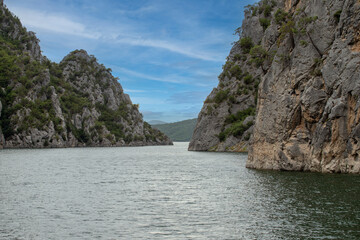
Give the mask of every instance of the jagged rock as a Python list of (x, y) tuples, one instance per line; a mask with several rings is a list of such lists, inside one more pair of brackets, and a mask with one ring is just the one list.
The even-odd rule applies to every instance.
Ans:
[[(129, 146), (162, 145), (173, 144), (169, 138), (143, 121), (137, 105), (133, 105), (129, 96), (123, 93), (123, 89), (118, 81), (104, 65), (98, 63), (95, 57), (89, 54), (84, 50), (77, 50), (70, 53), (58, 64), (51, 62), (45, 57), (41, 56), (39, 42), (34, 33), (28, 32), (22, 27), (20, 21), (3, 5), (0, 9), (0, 33), (7, 36), (0, 43), (1, 47), (7, 53), (0, 56), (0, 61), (8, 61), (10, 70), (6, 72), (7, 76), (2, 76), (0, 83), (0, 94), (1, 98), (0, 107), (0, 118), (0, 147), (9, 148), (75, 147), (90, 146)], [(6, 111), (1, 111), (3, 106)]]
[[(288, 67), (281, 72), (274, 70), (276, 66), (272, 65), (268, 73), (263, 76), (260, 85), (258, 110), (247, 167), (265, 169), (294, 170), (329, 172), (360, 173), (360, 163), (359, 159), (360, 145), (357, 140), (356, 134), (359, 124), (359, 77), (360, 55), (359, 51), (354, 51), (352, 46), (357, 43), (355, 29), (360, 30), (359, 20), (360, 6), (359, 2), (354, 0), (347, 1), (302, 1), (293, 6), (288, 8), (288, 12), (296, 22), (312, 18), (317, 20), (313, 20), (306, 27), (304, 34), (294, 34), (295, 44), (290, 55)], [(334, 12), (342, 10), (339, 22), (334, 18)], [(303, 18), (296, 15), (296, 9), (303, 9)], [(279, 50), (287, 47), (285, 41), (279, 46)], [(270, 76), (273, 71), (277, 73)]]
[[(198, 150), (239, 151), (244, 144), (249, 151), (247, 164), (248, 168), (327, 172), (360, 173), (360, 125), (360, 66), (360, 2), (356, 0), (306, 1), (290, 0), (280, 1), (261, 1), (257, 4), (247, 7), (242, 27), (241, 39), (231, 49), (228, 60), (233, 63), (230, 68), (225, 63), (223, 72), (219, 77), (219, 86), (209, 95), (199, 115), (197, 126), (189, 146), (189, 150)], [(256, 104), (255, 124), (245, 131), (241, 131), (241, 137), (230, 134), (240, 122), (244, 125), (251, 118), (241, 119), (232, 124), (230, 115), (247, 108), (252, 104)], [(236, 65), (243, 71), (260, 80), (258, 91), (247, 94), (233, 90), (244, 84), (244, 76), (232, 77), (236, 71), (229, 70)], [(209, 110), (209, 106), (215, 106), (211, 101), (221, 89), (229, 90), (227, 98), (235, 99), (235, 104), (218, 103), (217, 107)], [(245, 39), (252, 39), (252, 44), (247, 45)], [(253, 101), (257, 95), (257, 103)], [(249, 98), (253, 100), (240, 101)]]

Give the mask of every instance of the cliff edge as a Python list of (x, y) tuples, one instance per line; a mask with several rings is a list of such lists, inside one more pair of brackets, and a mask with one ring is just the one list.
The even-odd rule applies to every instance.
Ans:
[[(250, 168), (326, 172), (360, 173), (360, 123), (360, 97), (360, 0), (331, 0), (327, 1), (317, 0), (284, 0), (282, 1), (262, 1), (247, 8), (241, 30), (241, 37), (231, 50), (228, 60), (235, 63), (243, 71), (260, 81), (256, 93), (256, 114), (252, 131), (249, 141), (249, 156), (246, 166)], [(203, 145), (212, 138), (201, 139), (195, 134), (189, 149), (198, 150), (196, 146)], [(203, 129), (202, 137), (210, 133), (201, 122), (204, 108), (199, 115), (197, 131)], [(238, 79), (231, 78), (229, 84), (234, 84)], [(217, 116), (211, 122), (221, 121)], [(247, 102), (242, 109), (247, 109)]]

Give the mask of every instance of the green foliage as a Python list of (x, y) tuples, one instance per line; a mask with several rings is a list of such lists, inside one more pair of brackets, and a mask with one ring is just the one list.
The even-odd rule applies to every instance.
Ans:
[(224, 72), (226, 72), (230, 70), (230, 69), (234, 64), (234, 62), (228, 61), (224, 64), (226, 65), (222, 65), (224, 66), (222, 67)]
[(197, 122), (197, 118), (194, 119), (186, 120), (178, 122), (165, 124), (155, 125), (152, 126), (164, 133), (173, 141), (190, 141), (191, 138)]
[(223, 131), (221, 132), (220, 133), (218, 136), (220, 142), (222, 142), (226, 140), (227, 134)]
[(214, 98), (215, 103), (219, 103), (218, 104), (222, 102), (227, 99), (229, 93), (229, 89), (227, 90), (222, 90), (218, 91)]
[(268, 57), (269, 55), (267, 51), (261, 46), (260, 45), (256, 45), (250, 50), (251, 62), (255, 64), (258, 67), (262, 66), (264, 62)]
[(151, 127), (151, 125), (146, 122), (144, 122), (144, 132), (146, 141), (156, 141), (157, 139), (161, 140), (165, 140), (166, 138), (166, 137), (162, 132), (157, 129)]
[(246, 123), (248, 124), (243, 124), (242, 120), (237, 122), (234, 122), (230, 127), (221, 132), (218, 136), (220, 142), (227, 140), (225, 139), (230, 135), (232, 135), (236, 137), (242, 136), (246, 130), (247, 130), (255, 123), (251, 122)]
[(247, 54), (251, 51), (250, 50), (254, 45), (252, 41), (251, 37), (244, 37), (240, 39), (239, 42), (241, 48), (243, 53), (246, 54)]
[(90, 138), (89, 134), (82, 128), (81, 129), (77, 129), (74, 125), (69, 122), (68, 122), (66, 126), (68, 132), (72, 132), (76, 139), (80, 142), (85, 144), (89, 142)]
[(272, 7), (273, 6), (268, 5), (264, 5), (264, 9), (263, 13), (264, 11), (264, 16), (267, 17), (269, 17), (271, 15)]
[(9, 85), (11, 80), (14, 80), (19, 78), (21, 73), (21, 71), (17, 63), (18, 59), (17, 56), (13, 55), (8, 51), (4, 49), (0, 49), (0, 87), (5, 88)]
[(240, 54), (235, 54), (233, 58), (235, 62), (236, 61), (240, 61), (242, 58)]
[(337, 23), (340, 21), (340, 17), (342, 12), (342, 10), (340, 10), (336, 11), (333, 15), (333, 16)]
[(236, 99), (232, 94), (229, 98), (229, 102), (231, 103), (235, 103), (236, 101)]
[(288, 14), (289, 13), (287, 13), (281, 9), (278, 9), (275, 14), (275, 22), (278, 24), (280, 24), (286, 21)]
[(254, 107), (250, 107), (242, 111), (238, 111), (235, 115), (233, 114), (230, 115), (226, 117), (225, 123), (227, 124), (239, 121), (241, 121), (241, 122), (246, 119), (246, 117), (255, 115), (255, 109)]
[(207, 114), (210, 115), (213, 113), (213, 107), (210, 105), (208, 105), (207, 108)]
[(308, 42), (304, 40), (301, 40), (300, 43), (301, 46), (306, 47), (308, 46)]
[(244, 81), (246, 84), (250, 84), (253, 83), (254, 80), (251, 74), (247, 73), (245, 77), (244, 76)]
[(238, 79), (241, 79), (242, 73), (241, 67), (239, 65), (235, 65), (233, 66), (232, 66), (230, 70), (229, 70), (232, 77), (234, 77)]
[(290, 55), (288, 54), (290, 53), (285, 53), (287, 54), (280, 54), (276, 56), (280, 59), (275, 62), (282, 63), (289, 63), (291, 59)]
[(68, 114), (73, 114), (82, 112), (82, 110), (86, 107), (90, 107), (91, 105), (91, 103), (87, 97), (82, 97), (81, 95), (77, 94), (74, 92), (65, 92), (67, 93), (62, 96), (61, 97), (61, 105), (64, 112)]
[(280, 33), (278, 40), (278, 46), (283, 41), (288, 34), (292, 35), (293, 33), (297, 31), (297, 29), (295, 27), (295, 22), (293, 20), (289, 20), (289, 21), (285, 23), (285, 21), (282, 25), (279, 31)]
[(260, 18), (259, 21), (260, 25), (262, 26), (264, 31), (269, 27), (271, 23), (269, 19), (265, 18)]
[(297, 23), (297, 29), (301, 34), (305, 34), (307, 30), (306, 29), (309, 24), (316, 21), (318, 18), (317, 16), (307, 17), (306, 16), (301, 18), (300, 18), (298, 22)]
[(14, 113), (24, 107), (29, 109), (30, 110), (30, 114), (25, 116), (18, 129), (18, 133), (26, 130), (30, 128), (36, 128), (41, 130), (45, 128), (52, 120), (54, 123), (55, 127), (57, 127), (55, 119), (55, 112), (53, 108), (52, 102), (50, 99), (43, 101), (38, 99), (33, 102), (26, 99), (23, 99), (20, 104), (16, 105), (13, 106), (13, 111)]
[(113, 110), (109, 108), (105, 105), (97, 104), (96, 107), (99, 111), (101, 114), (99, 118), (98, 119), (98, 129), (101, 129), (101, 125), (105, 125), (108, 130), (115, 136), (116, 140), (117, 141), (125, 137), (125, 135), (123, 131), (124, 126), (120, 123), (123, 119), (128, 120), (127, 113), (128, 110), (125, 104), (119, 106), (118, 110)]

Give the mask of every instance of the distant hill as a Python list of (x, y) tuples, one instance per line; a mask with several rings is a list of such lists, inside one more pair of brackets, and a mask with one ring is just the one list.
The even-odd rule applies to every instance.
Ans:
[(166, 124), (168, 123), (160, 120), (151, 120), (147, 122), (151, 125), (155, 125)]
[(173, 123), (161, 124), (153, 125), (151, 126), (155, 128), (166, 134), (172, 141), (178, 141), (183, 142), (190, 141), (191, 138), (195, 127), (197, 122), (197, 121), (196, 117), (195, 119), (191, 119)]

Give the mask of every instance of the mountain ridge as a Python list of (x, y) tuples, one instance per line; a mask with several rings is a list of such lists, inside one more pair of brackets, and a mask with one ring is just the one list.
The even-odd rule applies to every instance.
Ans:
[(83, 50), (76, 50), (66, 55), (59, 64), (52, 62), (42, 55), (38, 40), (33, 32), (28, 32), (21, 24), (20, 20), (3, 5), (0, 9), (0, 42), (1, 46), (0, 57), (0, 68), (2, 72), (0, 80), (0, 148), (33, 148), (56, 147), (109, 146), (127, 146), (160, 145), (173, 144), (169, 138), (143, 121), (142, 115), (138, 109), (138, 105), (131, 102), (129, 95), (125, 94), (117, 78), (112, 75), (110, 69), (98, 63), (96, 58)]
[(194, 119), (190, 119), (172, 123), (159, 124), (153, 125), (152, 126), (165, 134), (173, 141), (183, 142), (187, 142), (191, 139), (196, 123), (197, 119), (195, 117)]

